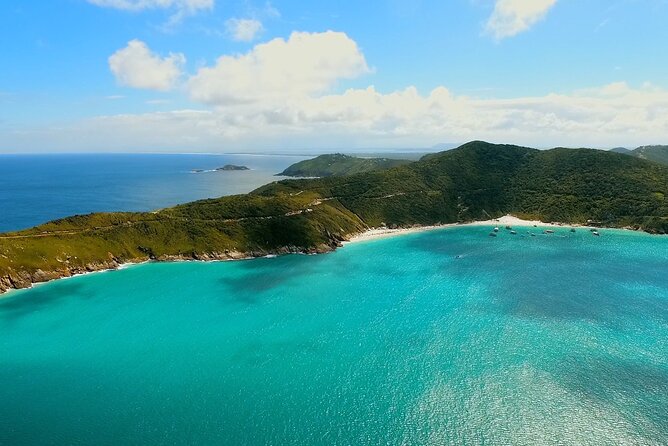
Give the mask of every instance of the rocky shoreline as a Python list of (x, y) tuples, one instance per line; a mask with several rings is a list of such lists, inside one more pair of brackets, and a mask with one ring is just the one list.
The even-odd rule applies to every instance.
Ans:
[(157, 257), (145, 257), (129, 259), (119, 259), (110, 254), (108, 261), (95, 262), (80, 266), (69, 266), (50, 271), (39, 269), (32, 272), (22, 270), (18, 271), (12, 271), (0, 277), (0, 296), (8, 291), (30, 288), (34, 285), (75, 276), (99, 272), (116, 270), (124, 266), (132, 265), (149, 262), (216, 261), (228, 261), (241, 260), (265, 257), (271, 255), (298, 254), (321, 254), (330, 252), (343, 245), (338, 241), (334, 241), (329, 245), (325, 244), (312, 248), (284, 247), (274, 250), (258, 250), (246, 252), (231, 251), (221, 252), (183, 254), (173, 255), (164, 255)]

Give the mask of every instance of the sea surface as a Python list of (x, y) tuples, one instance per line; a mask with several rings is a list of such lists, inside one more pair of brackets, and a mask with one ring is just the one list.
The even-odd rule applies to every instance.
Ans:
[[(55, 219), (77, 214), (112, 211), (149, 211), (195, 200), (249, 192), (262, 185), (281, 179), (273, 176), (290, 165), (307, 157), (300, 156), (248, 155), (112, 154), (56, 154), (50, 155), (0, 155), (0, 232), (27, 228)], [(245, 165), (252, 170), (216, 172), (212, 170), (227, 164)], [(205, 170), (194, 174), (192, 170)]]
[(53, 282), (0, 298), (0, 445), (524, 445), (668, 445), (668, 237), (605, 229), (599, 238), (584, 230), (529, 237), (524, 227), (516, 237), (503, 230), (498, 238), (488, 238), (489, 227), (461, 227), (351, 244), (331, 254), (314, 256), (295, 255), (235, 262), (147, 264)]

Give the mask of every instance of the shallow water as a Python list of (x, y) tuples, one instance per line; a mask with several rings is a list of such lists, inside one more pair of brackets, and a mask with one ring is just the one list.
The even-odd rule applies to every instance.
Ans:
[(149, 264), (55, 282), (11, 294), (0, 302), (0, 445), (227, 444), (338, 444), (535, 445), (668, 444), (668, 238), (620, 231), (605, 231), (599, 239), (582, 230), (572, 234), (559, 228), (554, 236), (513, 236), (504, 231), (497, 239), (488, 238), (489, 227), (462, 227), (352, 244), (331, 254), (318, 256), (297, 255), (237, 262)]

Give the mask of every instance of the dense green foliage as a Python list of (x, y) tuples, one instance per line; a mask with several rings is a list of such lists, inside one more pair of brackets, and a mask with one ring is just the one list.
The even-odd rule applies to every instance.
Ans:
[(314, 179), (285, 180), (267, 185), (249, 194), (193, 202), (152, 213), (112, 213), (70, 217), (27, 230), (0, 236), (0, 277), (16, 271), (57, 270), (113, 260), (180, 257), (187, 258), (223, 257), (227, 252), (262, 253), (330, 249), (351, 234), (382, 224), (401, 226), (469, 221), (501, 216), (508, 213), (550, 221), (585, 223), (590, 220), (612, 227), (633, 226), (652, 232), (668, 233), (668, 166), (621, 154), (587, 149), (557, 149), (542, 151), (521, 147), (472, 142), (457, 149), (426, 157), (419, 161), (384, 170), (375, 170), (355, 175)]
[(326, 155), (321, 155), (315, 158), (299, 162), (292, 165), (279, 174), (280, 176), (303, 177), (322, 177), (352, 175), (370, 171), (388, 169), (409, 163), (412, 161), (386, 158), (362, 158), (341, 154), (328, 154)]

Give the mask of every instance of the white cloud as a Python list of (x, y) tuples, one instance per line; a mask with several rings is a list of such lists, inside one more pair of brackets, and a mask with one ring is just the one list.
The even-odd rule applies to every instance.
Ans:
[(197, 101), (217, 105), (260, 102), (273, 104), (280, 103), (288, 98), (297, 98), (327, 92), (339, 79), (351, 79), (370, 72), (365, 59), (357, 44), (344, 33), (330, 31), (322, 33), (293, 32), (288, 40), (278, 38), (256, 46), (248, 53), (236, 56), (221, 56), (215, 66), (202, 68), (189, 80), (188, 87), (192, 98)]
[(495, 39), (499, 40), (516, 35), (529, 29), (535, 24), (544, 18), (548, 12), (557, 2), (557, 0), (496, 0), (495, 8), (486, 25), (486, 30), (489, 34), (493, 35)]
[(172, 89), (178, 81), (182, 74), (182, 67), (185, 63), (185, 56), (180, 53), (171, 53), (166, 57), (162, 58), (158, 55), (152, 52), (144, 42), (135, 39), (129, 42), (126, 47), (115, 52), (108, 60), (110, 69), (120, 84), (135, 88), (151, 89), (164, 91)]
[(200, 10), (208, 10), (213, 9), (216, 0), (86, 0), (92, 4), (98, 6), (130, 11), (139, 11), (149, 9), (174, 9), (183, 10), (194, 13)]
[(75, 123), (69, 126), (17, 134), (0, 133), (0, 148), (17, 149), (26, 143), (38, 141), (53, 150), (99, 149), (116, 150), (221, 150), (324, 149), (367, 147), (427, 147), (440, 142), (461, 142), (478, 139), (543, 147), (563, 145), (596, 147), (633, 146), (668, 141), (668, 91), (648, 84), (635, 89), (624, 83), (615, 83), (595, 88), (560, 94), (506, 99), (480, 98), (457, 95), (440, 86), (424, 96), (414, 87), (384, 94), (373, 87), (349, 90), (342, 94), (294, 99), (282, 104), (259, 103), (230, 105), (212, 110), (183, 110), (135, 115), (103, 116)]
[(225, 22), (226, 33), (235, 41), (249, 42), (255, 40), (264, 29), (262, 24), (259, 20), (253, 19), (242, 19), (232, 18)]
[(215, 0), (87, 0), (88, 2), (97, 6), (135, 12), (151, 9), (162, 9), (175, 11), (162, 27), (163, 30), (168, 31), (181, 22), (185, 17), (193, 15), (201, 11), (214, 9), (215, 4)]

